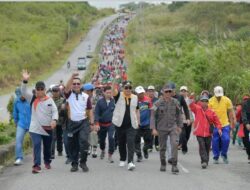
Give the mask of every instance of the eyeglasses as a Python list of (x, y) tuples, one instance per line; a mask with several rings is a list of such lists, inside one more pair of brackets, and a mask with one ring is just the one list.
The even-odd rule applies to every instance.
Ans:
[(167, 90), (165, 91), (163, 92), (165, 93), (172, 93), (172, 90)]
[(78, 85), (79, 87), (80, 83), (73, 83), (74, 86)]
[(45, 89), (43, 88), (36, 88), (36, 91), (43, 91)]
[(130, 91), (132, 88), (132, 86), (125, 86), (124, 89), (127, 90), (129, 89)]

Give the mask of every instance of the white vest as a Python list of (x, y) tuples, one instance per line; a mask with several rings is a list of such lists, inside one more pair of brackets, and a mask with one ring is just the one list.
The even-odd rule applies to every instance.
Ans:
[[(113, 113), (112, 123), (118, 127), (121, 127), (124, 117), (126, 109), (126, 101), (122, 93), (120, 93), (120, 95), (115, 107), (115, 109)], [(136, 129), (138, 128), (138, 122), (137, 118), (136, 109), (138, 104), (138, 100), (137, 96), (132, 94), (131, 96), (130, 109), (130, 114), (132, 127)]]

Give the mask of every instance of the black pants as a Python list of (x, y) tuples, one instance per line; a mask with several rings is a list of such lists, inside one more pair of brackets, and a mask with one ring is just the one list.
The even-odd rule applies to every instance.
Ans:
[(249, 132), (245, 126), (244, 129), (244, 134), (245, 136), (243, 138), (244, 145), (246, 149), (246, 152), (249, 158), (250, 158), (250, 145), (249, 136)]
[(52, 147), (52, 155), (55, 155), (55, 143), (57, 146), (57, 150), (58, 152), (62, 152), (63, 150), (63, 132), (62, 127), (61, 125), (57, 125), (55, 129), (53, 129), (52, 133), (53, 131)]
[(201, 163), (204, 163), (202, 162), (208, 163), (209, 161), (209, 155), (211, 144), (211, 137), (201, 137), (197, 136), (197, 140), (199, 144), (199, 152), (201, 160)]
[(115, 142), (114, 137), (115, 129), (113, 125), (106, 127), (100, 126), (99, 135), (100, 148), (103, 152), (105, 149), (106, 143), (105, 143), (107, 135), (108, 133), (109, 148), (108, 153), (112, 155), (114, 151), (115, 146)]
[[(88, 141), (90, 130), (89, 124), (87, 120), (86, 119), (79, 122), (69, 121), (68, 126), (69, 129), (68, 134), (68, 144), (70, 156), (72, 161), (72, 165), (78, 165), (79, 157), (79, 151), (80, 153), (80, 163), (83, 163), (87, 161), (87, 155), (89, 147), (89, 143)], [(73, 130), (74, 132), (72, 133), (72, 128), (76, 128), (79, 127), (79, 129), (77, 130)]]
[(149, 148), (150, 150), (151, 142), (152, 138), (151, 131), (149, 128), (143, 129), (144, 128), (140, 128), (136, 130), (135, 145), (135, 151), (137, 155), (137, 156), (141, 156), (142, 155), (141, 152), (141, 137), (143, 137), (144, 143), (143, 151), (148, 151)]
[(182, 146), (182, 150), (183, 152), (187, 152), (188, 150), (187, 144), (190, 137), (191, 131), (191, 125), (184, 124), (183, 129), (182, 127), (182, 131), (180, 137), (180, 143)]
[(128, 163), (133, 162), (134, 153), (135, 147), (135, 140), (136, 130), (131, 126), (127, 128), (122, 126), (123, 127), (118, 127), (116, 128), (117, 132), (117, 137), (119, 149), (120, 157), (120, 161), (126, 161), (127, 155), (128, 153)]
[(153, 149), (153, 146), (157, 147), (158, 145), (159, 147), (159, 141), (158, 136), (155, 136), (151, 135), (150, 149)]

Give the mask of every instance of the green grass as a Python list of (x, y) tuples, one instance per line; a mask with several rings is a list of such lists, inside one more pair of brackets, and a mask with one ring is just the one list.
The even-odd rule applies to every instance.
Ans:
[(130, 24), (127, 30), (126, 51), (126, 57), (129, 64), (128, 70), (130, 79), (137, 85), (147, 85), (151, 84), (156, 86), (160, 89), (165, 82), (169, 81), (173, 81), (177, 83), (178, 87), (182, 85), (187, 85), (191, 91), (198, 93), (203, 89), (212, 90), (214, 86), (219, 85), (223, 86), (227, 95), (235, 102), (241, 100), (241, 96), (248, 91), (249, 87), (250, 75), (249, 69), (250, 63), (250, 45), (250, 4), (244, 3), (237, 3), (211, 2), (209, 3), (177, 3), (170, 5), (164, 5), (156, 6), (145, 9), (143, 14), (139, 14)]
[[(74, 47), (79, 43), (81, 37), (85, 35), (93, 23), (100, 18), (109, 15), (113, 14), (113, 10), (109, 9), (99, 10), (88, 5), (88, 3), (81, 2), (77, 3), (29, 3), (0, 3), (0, 58), (0, 68), (2, 72), (0, 74), (0, 88), (1, 94), (6, 93), (14, 89), (14, 87), (20, 83), (21, 70), (25, 68), (32, 72), (33, 82), (37, 80), (46, 78), (56, 70), (61, 67)], [(68, 28), (70, 24), (70, 34), (68, 37)]]
[(15, 133), (16, 129), (14, 125), (12, 124), (14, 123), (8, 124), (0, 123), (0, 145), (8, 144), (8, 143), (12, 142), (15, 138)]

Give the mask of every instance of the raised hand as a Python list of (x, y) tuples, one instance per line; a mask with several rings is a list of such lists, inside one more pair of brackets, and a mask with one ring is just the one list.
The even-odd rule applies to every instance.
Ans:
[(22, 73), (23, 80), (24, 80), (28, 81), (30, 77), (31, 73), (30, 74), (27, 70), (23, 70)]

